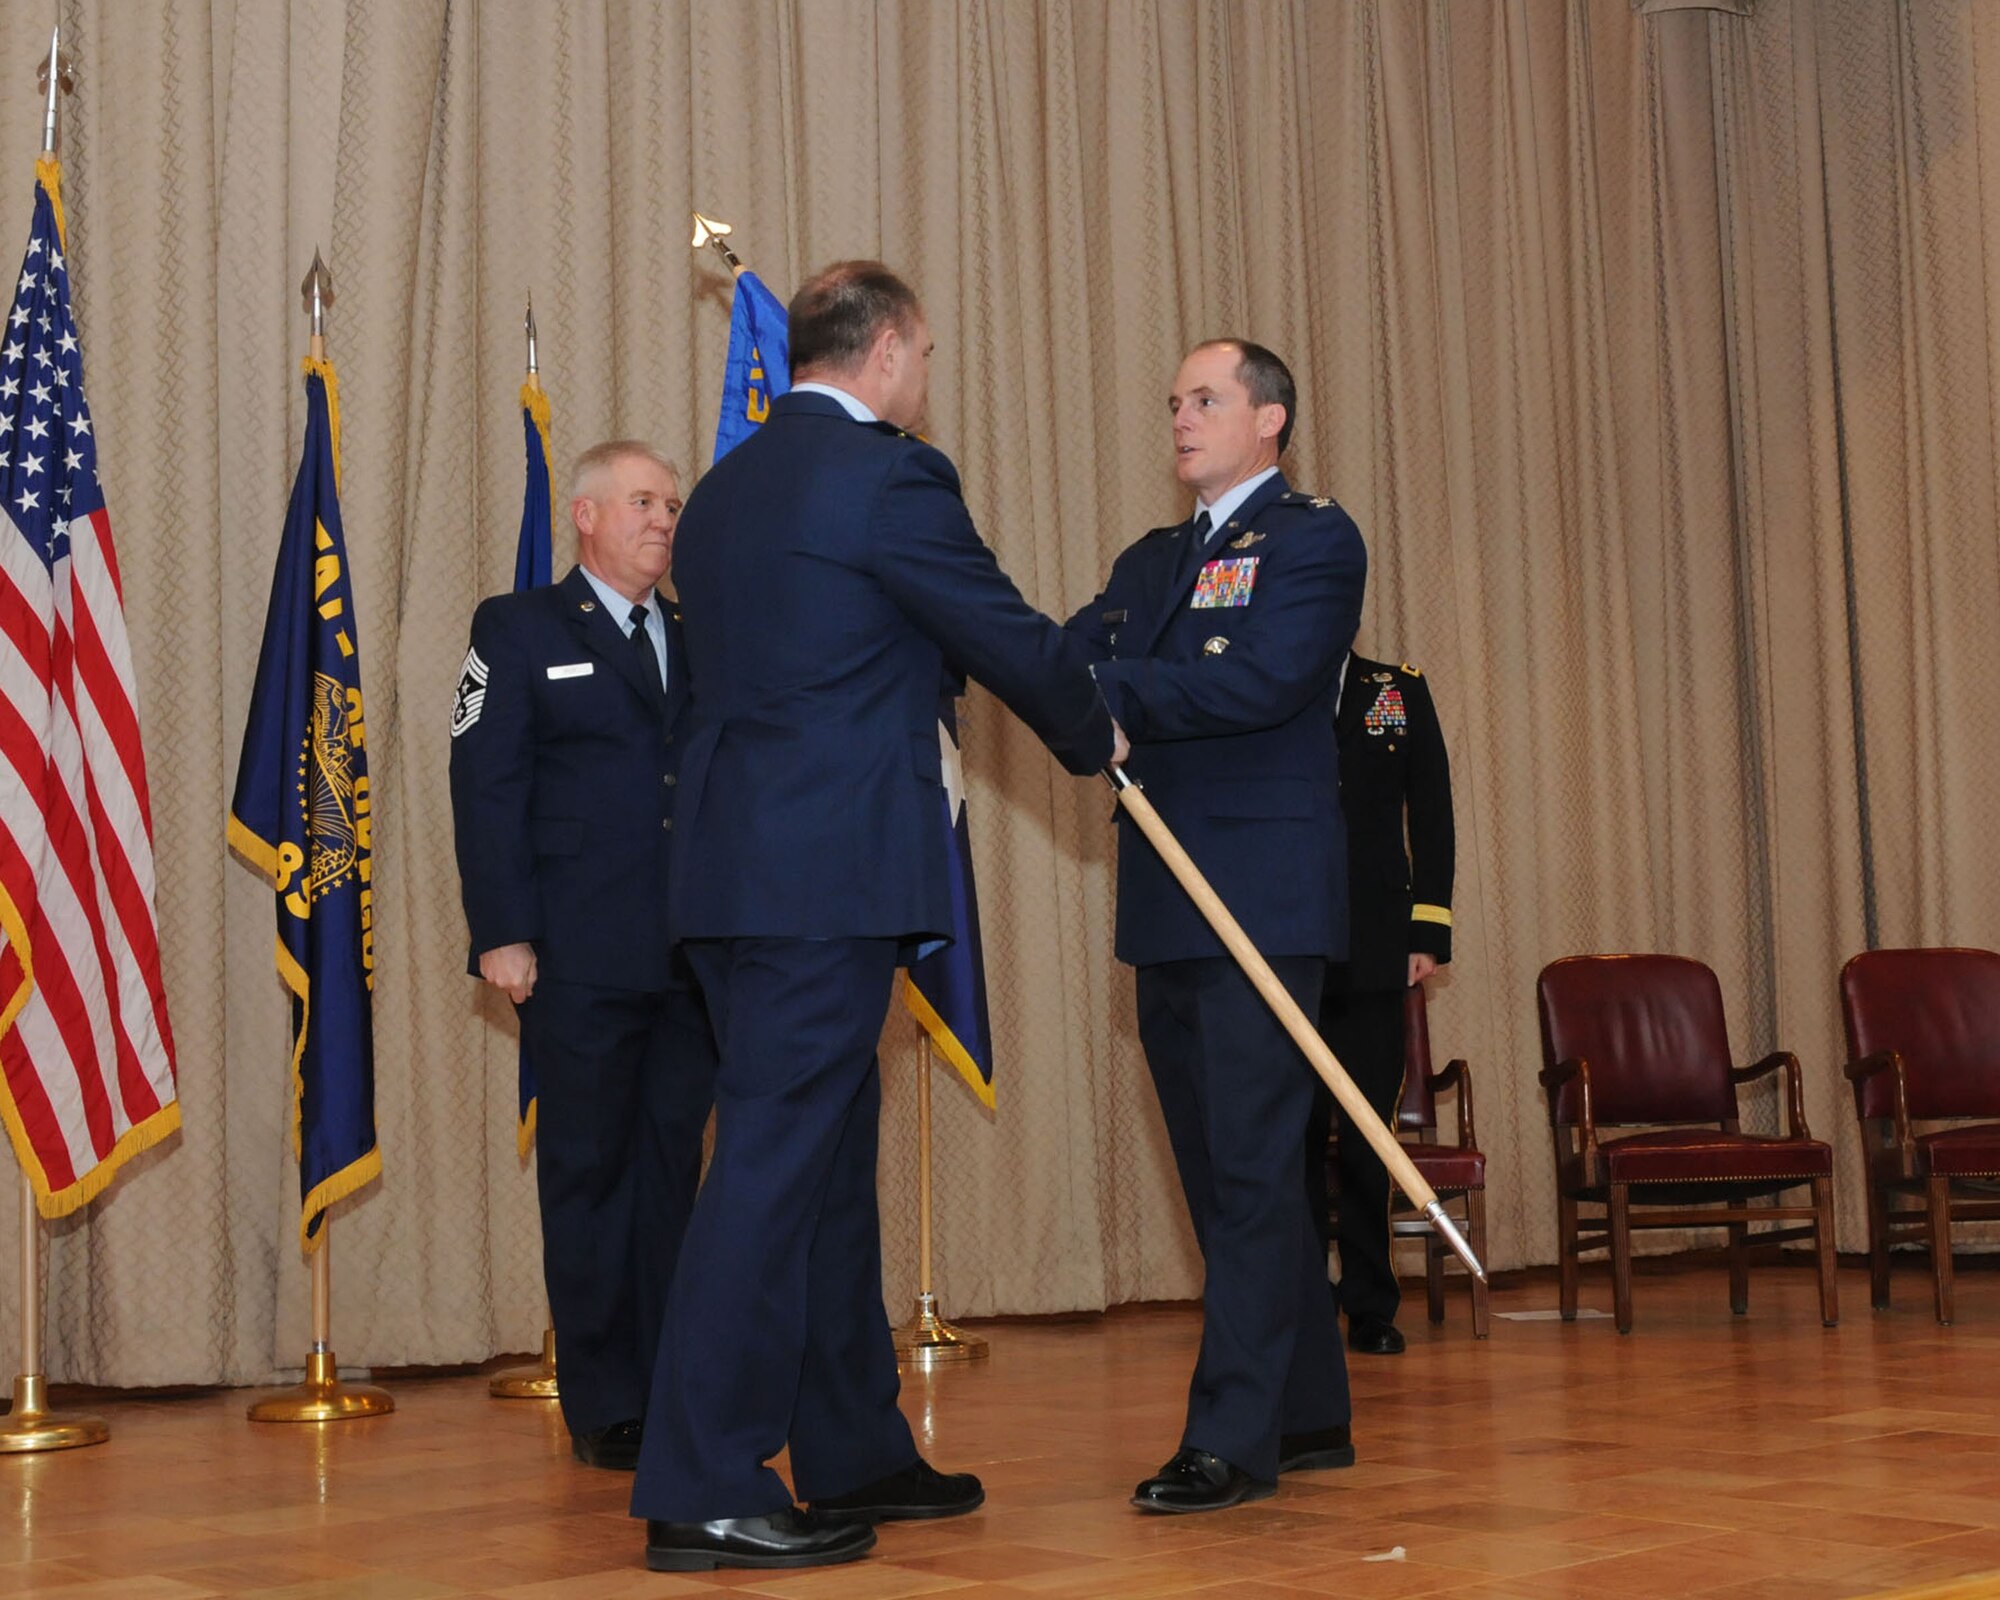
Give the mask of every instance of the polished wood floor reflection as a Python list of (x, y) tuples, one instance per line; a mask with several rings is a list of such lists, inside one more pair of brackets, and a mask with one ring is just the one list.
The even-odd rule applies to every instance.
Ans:
[[(60, 1455), (0, 1458), (0, 1594), (150, 1600), (253, 1595), (294, 1600), (676, 1596), (722, 1588), (795, 1600), (892, 1600), (899, 1596), (1356, 1597), (1460, 1596), (1813, 1600), (1917, 1590), (1962, 1600), (1999, 1591), (2000, 1519), (2000, 1273), (1961, 1277), (1956, 1327), (1935, 1326), (1922, 1276), (1898, 1271), (1896, 1310), (1871, 1315), (1862, 1274), (1842, 1272), (1843, 1327), (1821, 1329), (1809, 1271), (1757, 1272), (1748, 1318), (1731, 1318), (1721, 1270), (1640, 1277), (1635, 1334), (1621, 1340), (1607, 1321), (1496, 1320), (1489, 1342), (1473, 1342), (1461, 1293), (1442, 1329), (1411, 1316), (1407, 1355), (1355, 1359), (1359, 1466), (1286, 1479), (1277, 1498), (1220, 1515), (1157, 1519), (1127, 1509), (1130, 1486), (1171, 1452), (1199, 1323), (1189, 1308), (1130, 1309), (1091, 1319), (992, 1325), (992, 1361), (906, 1381), (905, 1404), (928, 1456), (984, 1475), (990, 1498), (983, 1512), (945, 1524), (889, 1526), (868, 1562), (819, 1572), (685, 1577), (646, 1574), (625, 1502), (629, 1480), (573, 1464), (553, 1405), (490, 1400), (476, 1375), (389, 1380), (400, 1409), (391, 1418), (323, 1427), (249, 1425), (240, 1392), (175, 1399), (92, 1397), (114, 1429), (109, 1445)], [(1531, 1312), (1554, 1305), (1553, 1281), (1527, 1281), (1496, 1292), (1496, 1312)], [(1602, 1277), (1586, 1278), (1585, 1305), (1610, 1302)]]

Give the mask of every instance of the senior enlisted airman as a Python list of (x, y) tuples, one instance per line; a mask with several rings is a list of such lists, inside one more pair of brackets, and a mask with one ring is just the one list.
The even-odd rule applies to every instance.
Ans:
[(675, 468), (640, 441), (613, 440), (586, 450), (574, 468), (571, 505), (580, 563), (557, 584), (489, 598), (478, 607), (452, 710), (450, 775), (457, 858), (475, 973), (513, 1000), (540, 1089), (536, 1138), (545, 1279), (560, 1359), (560, 1402), (577, 1457), (592, 1466), (631, 1471), (636, 1465), (665, 1299), (696, 1188), (715, 1071), (713, 1035), (691, 970), (672, 953), (666, 919), (678, 761), (689, 699), (678, 612), (657, 587), (668, 569), (681, 499)]

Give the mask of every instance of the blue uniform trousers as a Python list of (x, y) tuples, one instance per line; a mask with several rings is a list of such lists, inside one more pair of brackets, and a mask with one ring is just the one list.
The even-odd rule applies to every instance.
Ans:
[(799, 1501), (839, 1496), (913, 1464), (917, 1448), (897, 1405), (900, 1379), (882, 1297), (876, 1178), (880, 1085), (875, 1051), (896, 975), (896, 940), (747, 938), (690, 941), (683, 946), (704, 990), (720, 1049), (715, 1145), (671, 1289), (632, 1503), (634, 1516), (691, 1522), (768, 1513), (793, 1503), (782, 1479), (766, 1463), (786, 1445)]
[(560, 1405), (571, 1432), (591, 1432), (644, 1415), (665, 1302), (699, 1177), (702, 1135), (711, 1100), (716, 1059), (700, 994), (690, 986), (645, 992), (543, 979), (519, 1009), (523, 1039), (537, 1075), (536, 1145), (545, 1278), (558, 1347)]
[[(1211, 1452), (1261, 1480), (1276, 1479), (1280, 1435), (1348, 1423), (1351, 1413), (1346, 1371), (1321, 1237), (1307, 1208), (1301, 1176), (1315, 1073), (1233, 960), (1217, 957), (1149, 964), (1136, 970), (1138, 1024), (1205, 1266), (1203, 1335), (1190, 1390), (1183, 1446)], [(1320, 956), (1280, 956), (1270, 965), (1309, 1018), (1317, 1015), (1326, 961)]]

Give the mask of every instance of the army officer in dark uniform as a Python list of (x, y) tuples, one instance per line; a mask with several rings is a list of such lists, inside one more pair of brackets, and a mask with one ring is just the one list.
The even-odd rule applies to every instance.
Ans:
[[(1404, 1082), (1404, 999), (1406, 991), (1451, 959), (1451, 895), (1454, 872), (1454, 827), (1447, 753), (1427, 679), (1416, 669), (1350, 655), (1345, 664), (1336, 722), (1341, 768), (1341, 798), (1349, 845), (1349, 958), (1330, 967), (1320, 1013), (1321, 1032), (1369, 1102), (1393, 1129)], [(1390, 1356), (1404, 1350), (1404, 1338), (1393, 1322), (1401, 1299), (1390, 1254), (1390, 1179), (1380, 1159), (1323, 1088), (1316, 1101), (1311, 1178), (1324, 1185), (1324, 1135), (1337, 1116), (1339, 1301), (1348, 1318), (1348, 1346), (1358, 1352)]]
[(537, 1168), (546, 1284), (560, 1356), (560, 1401), (578, 1458), (602, 1468), (634, 1468), (665, 1300), (698, 1178), (701, 1138), (713, 1091), (715, 1052), (702, 1000), (684, 961), (671, 954), (666, 922), (669, 854), (688, 680), (677, 612), (656, 587), (667, 572), (681, 499), (675, 470), (643, 443), (623, 439), (595, 446), (577, 461), (571, 505), (580, 563), (557, 585), (489, 598), (478, 608), (452, 714), (451, 780), (456, 846), (475, 972), (514, 1001), (539, 1087)]

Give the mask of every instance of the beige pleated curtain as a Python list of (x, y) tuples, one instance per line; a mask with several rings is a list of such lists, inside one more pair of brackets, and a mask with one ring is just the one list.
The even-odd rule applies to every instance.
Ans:
[[(1372, 550), (1364, 648), (1427, 671), (1453, 752), (1460, 835), (1456, 962), (1433, 996), (1437, 1049), (1473, 1060), (1492, 1179), (1492, 1264), (1553, 1260), (1553, 1208), (1531, 986), (1544, 961), (1579, 950), (1658, 949), (1702, 957), (1720, 973), (1739, 1057), (1797, 1050), (1815, 1131), (1839, 1142), (1843, 1246), (1861, 1244), (1857, 1147), (1838, 1067), (1837, 966), (1869, 943), (2000, 943), (2000, 556), (1994, 471), (2000, 336), (2000, 13), (1976, 0), (1775, 0), (1635, 9), (1625, 0), (292, 0), (69, 0), (60, 8), (82, 70), (65, 152), (73, 280), (143, 699), (186, 1127), (86, 1213), (49, 1229), (49, 1370), (117, 1385), (252, 1381), (300, 1360), (307, 1340), (270, 895), (223, 848), (223, 819), (300, 427), (298, 279), (319, 244), (338, 286), (328, 337), (344, 400), (344, 496), (377, 791), (376, 1056), (384, 1180), (336, 1215), (336, 1347), (354, 1363), (454, 1363), (532, 1347), (543, 1321), (532, 1173), (514, 1154), (511, 1024), (466, 978), (446, 785), (448, 703), (474, 602), (509, 584), (521, 492), (520, 309), (533, 289), (558, 454), (635, 432), (702, 466), (715, 428), (730, 284), (714, 257), (687, 248), (692, 209), (733, 221), (737, 248), (782, 296), (825, 259), (880, 253), (920, 285), (938, 338), (932, 431), (960, 465), (976, 518), (1030, 598), (1060, 614), (1088, 600), (1119, 547), (1185, 511), (1170, 474), (1163, 392), (1188, 342), (1238, 330), (1284, 351), (1302, 382), (1292, 480), (1351, 508)], [(1063, 776), (993, 702), (975, 693), (962, 720), (1000, 1083), (997, 1116), (938, 1080), (938, 1283), (953, 1313), (1047, 1312), (1198, 1293), (1199, 1276), (1111, 942), (1109, 794)], [(0, 259), (25, 238), (47, 4), (3, 0), (0, 25)], [(898, 1012), (885, 1035), (885, 1292), (900, 1315), (913, 1288), (915, 1031)], [(12, 1269), (0, 1270), (0, 1329), (15, 1317)]]

